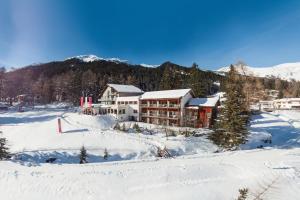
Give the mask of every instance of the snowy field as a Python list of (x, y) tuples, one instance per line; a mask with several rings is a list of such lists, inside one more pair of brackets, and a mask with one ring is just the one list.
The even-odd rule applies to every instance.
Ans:
[[(298, 124), (300, 113), (293, 111), (281, 111), (277, 113), (264, 113), (253, 117), (250, 128), (251, 133), (249, 142), (242, 146), (242, 150), (232, 152), (216, 153), (217, 147), (205, 138), (206, 130), (199, 130), (205, 135), (198, 137), (186, 137), (182, 135), (166, 137), (162, 129), (157, 129), (152, 135), (137, 133), (130, 130), (126, 133), (112, 129), (115, 123), (111, 117), (95, 117), (78, 114), (63, 107), (55, 106), (40, 107), (33, 111), (28, 110), (22, 113), (11, 111), (0, 114), (0, 129), (8, 141), (11, 152), (15, 154), (12, 161), (0, 161), (0, 192), (4, 199), (23, 199), (27, 200), (44, 199), (80, 200), (85, 199), (194, 199), (224, 200), (237, 199), (239, 188), (249, 188), (250, 195), (249, 200), (260, 194), (261, 199), (299, 199), (300, 185), (300, 130)], [(89, 164), (79, 165), (78, 151), (83, 144), (87, 148)], [(158, 147), (162, 148), (166, 147), (173, 157), (162, 159), (156, 157)], [(57, 130), (57, 120), (60, 116), (62, 120), (63, 133), (59, 134)], [(58, 159), (51, 165), (44, 161), (52, 156)], [(107, 160), (103, 159), (104, 149), (108, 150), (109, 156)]]

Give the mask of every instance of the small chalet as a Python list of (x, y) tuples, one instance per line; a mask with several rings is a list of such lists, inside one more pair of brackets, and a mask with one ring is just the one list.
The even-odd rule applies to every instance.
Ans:
[(217, 95), (212, 97), (206, 98), (194, 98), (190, 99), (186, 107), (185, 108), (185, 126), (197, 128), (210, 128), (213, 124), (213, 118), (214, 120), (217, 114), (217, 108), (220, 104), (220, 97)]
[(110, 84), (107, 84), (106, 88), (105, 88), (101, 94), (100, 93), (101, 98), (98, 100), (100, 104), (108, 105), (115, 104), (117, 97), (136, 96), (138, 96), (144, 93), (144, 91), (132, 85), (111, 84)]
[(106, 87), (101, 94), (101, 99), (100, 97), (99, 102), (101, 106), (99, 109), (99, 113), (104, 114), (108, 114), (113, 116), (117, 119), (121, 121), (129, 120), (132, 121), (138, 121), (139, 119), (139, 103), (140, 95), (144, 93), (142, 90), (132, 85), (109, 84), (108, 83)]

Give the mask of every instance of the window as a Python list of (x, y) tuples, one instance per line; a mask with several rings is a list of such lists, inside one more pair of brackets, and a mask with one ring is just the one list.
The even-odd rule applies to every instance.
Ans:
[(125, 101), (125, 105), (129, 104), (128, 103), (128, 101)]
[(119, 110), (119, 114), (122, 114), (122, 110)]
[(129, 101), (129, 104), (133, 104), (133, 102), (131, 101)]
[(122, 109), (122, 113), (125, 114), (125, 109)]
[(122, 102), (118, 102), (118, 105), (122, 104), (120, 103)]
[(137, 110), (133, 110), (134, 113), (138, 113), (138, 111)]
[(134, 104), (137, 104), (137, 101), (134, 101)]

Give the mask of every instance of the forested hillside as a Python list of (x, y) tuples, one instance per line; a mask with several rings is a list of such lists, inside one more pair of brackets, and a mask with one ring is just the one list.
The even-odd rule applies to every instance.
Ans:
[(195, 63), (192, 67), (185, 67), (174, 64), (170, 62), (166, 62), (155, 68), (149, 68), (138, 65), (133, 65), (123, 62), (100, 60), (89, 62), (84, 62), (76, 57), (65, 61), (53, 62), (25, 67), (14, 71), (4, 73), (1, 85), (1, 98), (13, 98), (18, 95), (23, 94), (29, 94), (40, 98), (40, 103), (47, 103), (55, 101), (59, 99), (65, 101), (77, 103), (79, 98), (83, 92), (88, 95), (93, 97), (94, 101), (97, 100), (99, 94), (104, 88), (107, 83), (130, 84), (134, 85), (146, 91), (150, 91), (164, 89), (192, 88), (195, 92), (197, 96), (205, 96), (216, 92), (217, 87), (213, 83), (217, 81), (221, 83), (224, 77), (209, 71), (201, 71)]

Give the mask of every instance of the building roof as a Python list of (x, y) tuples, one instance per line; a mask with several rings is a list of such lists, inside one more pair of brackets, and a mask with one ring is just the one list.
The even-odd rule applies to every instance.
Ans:
[(143, 93), (144, 91), (139, 88), (136, 87), (132, 85), (128, 85), (114, 84), (106, 84), (110, 87), (114, 88), (117, 92), (132, 93)]
[(141, 99), (161, 99), (176, 98), (180, 98), (193, 91), (190, 89), (178, 89), (176, 90), (167, 90), (157, 91), (145, 92), (141, 97)]
[(211, 107), (215, 107), (217, 103), (219, 100), (219, 96), (213, 96), (215, 97), (205, 98), (194, 98), (190, 99), (189, 103), (188, 101), (188, 106), (194, 106)]

